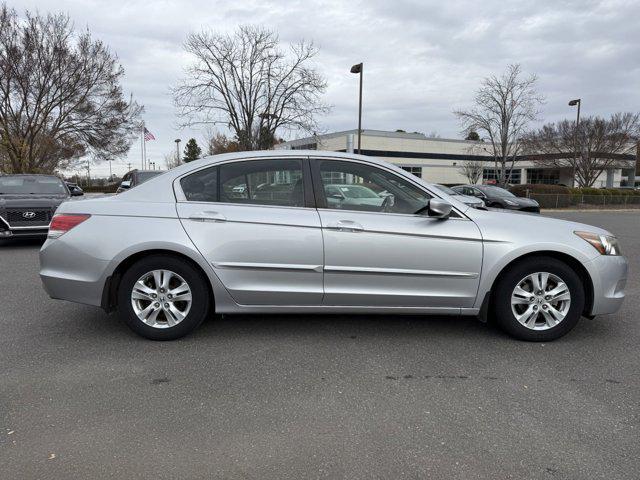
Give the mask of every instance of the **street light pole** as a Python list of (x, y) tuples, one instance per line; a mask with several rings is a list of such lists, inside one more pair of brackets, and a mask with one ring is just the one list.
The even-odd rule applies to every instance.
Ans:
[(568, 102), (568, 106), (577, 106), (577, 112), (575, 134), (575, 139), (574, 141), (575, 145), (574, 158), (574, 162), (572, 170), (572, 187), (575, 183), (576, 167), (578, 156), (578, 133), (580, 118), (581, 99), (575, 99)]
[(359, 74), (359, 103), (358, 126), (358, 154), (361, 154), (361, 134), (362, 130), (361, 126), (362, 114), (362, 98), (363, 76), (363, 62), (353, 65), (350, 70), (350, 73)]
[(176, 151), (177, 155), (176, 160), (178, 163), (180, 160), (180, 152), (179, 145), (181, 141), (181, 139), (175, 139), (176, 147)]

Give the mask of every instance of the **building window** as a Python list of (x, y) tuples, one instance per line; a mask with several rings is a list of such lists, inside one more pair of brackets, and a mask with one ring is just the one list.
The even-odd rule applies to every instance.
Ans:
[[(499, 173), (498, 175), (499, 169), (491, 168), (483, 168), (483, 183), (495, 183), (498, 179)], [(512, 169), (507, 171), (507, 178), (509, 178), (509, 183), (514, 184), (521, 184), (521, 169)], [(510, 177), (508, 176), (510, 171)]]
[(420, 178), (422, 178), (422, 167), (408, 166), (401, 166), (402, 169)]
[(549, 169), (536, 168), (532, 169), (527, 169), (527, 175), (528, 183), (535, 184), (558, 184), (560, 179), (560, 171), (557, 169)]
[(293, 150), (317, 150), (317, 143), (311, 143), (307, 144), (304, 144), (295, 146), (291, 146), (292, 151)]

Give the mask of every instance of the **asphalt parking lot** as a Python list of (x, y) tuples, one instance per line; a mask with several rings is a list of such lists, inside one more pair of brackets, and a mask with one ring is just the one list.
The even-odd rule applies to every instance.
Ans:
[(370, 478), (515, 478), (637, 479), (640, 471), (640, 279), (640, 212), (565, 212), (552, 215), (605, 227), (618, 235), (631, 267), (626, 303), (618, 314), (582, 321), (568, 336), (548, 344), (522, 343), (472, 319), (376, 316), (238, 316), (212, 320), (184, 340), (165, 343), (149, 342), (131, 333), (116, 317), (93, 308), (48, 299), (37, 278), (39, 242), (3, 241), (0, 246), (0, 479), (60, 478), (229, 478), (233, 479)]

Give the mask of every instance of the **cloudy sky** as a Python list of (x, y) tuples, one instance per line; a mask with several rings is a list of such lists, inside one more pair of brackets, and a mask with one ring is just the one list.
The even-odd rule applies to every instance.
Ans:
[[(312, 39), (321, 49), (315, 63), (329, 81), (325, 101), (333, 106), (332, 112), (320, 120), (325, 132), (353, 128), (357, 123), (357, 77), (348, 73), (352, 63), (365, 62), (363, 128), (435, 132), (443, 137), (458, 138), (460, 129), (451, 110), (468, 106), (483, 76), (502, 72), (508, 63), (520, 63), (524, 71), (539, 76), (539, 90), (546, 98), (542, 118), (548, 122), (576, 115), (566, 103), (570, 98), (582, 97), (584, 114), (606, 115), (617, 110), (640, 110), (640, 0), (579, 1), (509, 0), (462, 1), (448, 0), (298, 0), (284, 1), (256, 0), (214, 0), (98, 1), (31, 0), (7, 2), (18, 10), (67, 11), (78, 29), (88, 27), (96, 37), (105, 41), (117, 53), (126, 72), (124, 88), (146, 107), (145, 121), (158, 140), (147, 144), (148, 159), (163, 164), (163, 156), (175, 150), (174, 138), (204, 137), (202, 131), (178, 129), (169, 89), (179, 79), (190, 60), (181, 47), (188, 32), (205, 28), (226, 32), (241, 24), (259, 24), (277, 31), (283, 43)], [(140, 162), (139, 144), (134, 144), (128, 157), (113, 164), (115, 173), (123, 173), (129, 160), (136, 167)], [(96, 165), (91, 171), (103, 175), (108, 174), (108, 165)]]

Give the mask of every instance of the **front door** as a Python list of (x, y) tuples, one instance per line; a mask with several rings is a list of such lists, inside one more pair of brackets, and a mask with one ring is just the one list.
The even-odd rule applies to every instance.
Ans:
[(336, 306), (433, 307), (453, 308), (472, 307), (476, 298), (482, 259), (482, 243), (479, 230), (473, 222), (457, 214), (446, 220), (431, 218), (424, 214), (413, 214), (427, 204), (430, 194), (392, 171), (363, 162), (316, 158), (313, 162), (314, 184), (317, 196), (324, 240), (325, 256), (324, 304)]
[(236, 302), (243, 305), (318, 305), (322, 303), (323, 287), (323, 245), (319, 216), (313, 205), (307, 159), (261, 159), (230, 162), (198, 171), (180, 180), (186, 200), (177, 204), (178, 214), (186, 231), (198, 249), (211, 265)]

